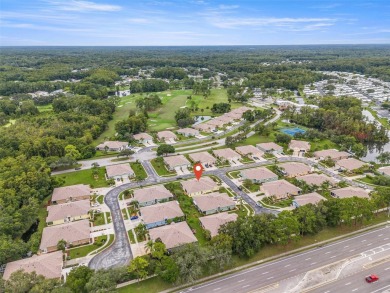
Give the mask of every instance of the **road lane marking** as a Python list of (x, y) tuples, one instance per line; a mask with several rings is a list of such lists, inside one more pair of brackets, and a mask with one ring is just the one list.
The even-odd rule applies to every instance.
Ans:
[(292, 272), (296, 270), (297, 269), (293, 269), (288, 272)]
[(335, 258), (337, 256), (333, 255), (335, 256), (331, 256), (330, 258)]
[(388, 240), (390, 238), (386, 238), (383, 240)]
[(265, 272), (263, 273), (261, 274), (263, 275), (268, 273), (270, 272)]
[(363, 240), (360, 242), (365, 242), (367, 240)]
[(344, 248), (348, 248), (350, 246), (348, 245), (346, 246), (344, 246)]
[(351, 282), (349, 282), (345, 284), (347, 286), (351, 284)]
[(377, 236), (379, 237), (384, 236), (382, 235), (384, 234), (380, 234), (380, 235)]
[(267, 278), (267, 280), (274, 278), (272, 275), (271, 277)]
[(369, 244), (366, 245), (368, 246), (373, 245), (371, 244), (373, 243), (369, 243)]
[(238, 283), (245, 281), (245, 279), (238, 281)]
[(390, 267), (389, 267), (383, 270), (385, 270), (386, 271), (390, 269)]
[(324, 253), (327, 254), (331, 253), (331, 251), (330, 251), (328, 252)]
[(284, 267), (286, 267), (290, 266), (290, 264), (289, 264)]
[(356, 250), (355, 249), (352, 249), (348, 252), (352, 252)]
[(245, 288), (251, 286), (249, 285), (245, 285), (241, 288)]
[(353, 292), (358, 290), (358, 288), (357, 288), (356, 288), (351, 291)]
[(306, 261), (312, 259), (310, 257), (306, 259), (304, 260)]
[(318, 262), (314, 262), (309, 265), (313, 265), (317, 263)]
[(212, 290), (215, 291), (222, 289), (220, 288), (217, 288), (215, 289)]

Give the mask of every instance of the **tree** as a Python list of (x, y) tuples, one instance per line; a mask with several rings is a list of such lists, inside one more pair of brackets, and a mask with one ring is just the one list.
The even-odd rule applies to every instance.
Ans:
[(153, 245), (151, 252), (152, 257), (161, 261), (163, 257), (164, 257), (167, 252), (165, 244), (162, 242), (155, 242)]
[(171, 145), (165, 144), (161, 144), (157, 149), (157, 154), (158, 156), (162, 156), (166, 155), (170, 153), (175, 153), (175, 148)]
[(305, 205), (298, 207), (295, 211), (294, 209), (294, 214), (297, 219), (299, 223), (300, 230), (300, 234), (303, 236), (305, 234), (314, 234), (321, 230), (322, 228), (325, 224), (325, 219), (322, 214), (318, 213), (316, 213), (316, 207), (311, 204), (307, 204), (309, 205)]
[(94, 273), (86, 285), (87, 292), (93, 293), (97, 293), (116, 292), (116, 288), (117, 282), (123, 277), (124, 273), (123, 268), (115, 269), (99, 270), (94, 272)]
[(132, 155), (133, 153), (134, 155), (134, 151), (133, 151), (129, 149), (124, 149), (122, 150), (121, 150), (119, 154), (118, 153), (117, 157), (124, 156), (128, 157)]
[(388, 164), (390, 161), (390, 152), (383, 152), (377, 156), (377, 160), (382, 164)]
[(146, 277), (148, 273), (147, 268), (149, 264), (147, 260), (142, 257), (137, 257), (132, 260), (128, 269), (128, 270), (130, 273), (134, 273), (137, 278), (138, 282)]
[(62, 240), (59, 240), (57, 244), (57, 248), (58, 250), (62, 250), (64, 253), (67, 243), (64, 239), (60, 239)]
[(78, 266), (80, 267), (73, 268), (69, 273), (67, 277), (65, 285), (70, 288), (73, 292), (87, 293), (86, 285), (89, 281), (90, 279), (93, 275), (93, 270), (89, 268), (86, 266)]
[(278, 143), (285, 144), (289, 144), (292, 138), (289, 135), (282, 133), (278, 134), (277, 134), (275, 138), (275, 142)]
[(144, 224), (140, 224), (134, 228), (134, 232), (135, 231), (138, 238), (140, 239), (144, 239), (146, 236), (147, 232), (146, 228)]
[(74, 145), (67, 145), (65, 148), (65, 156), (70, 158), (75, 161), (81, 157), (81, 155), (80, 153)]
[(191, 113), (190, 109), (186, 108), (180, 108), (175, 114), (174, 118), (179, 127), (185, 127), (193, 124), (195, 121), (193, 117), (191, 117)]
[(160, 264), (158, 265), (157, 266), (156, 270), (156, 274), (160, 276), (163, 280), (170, 283), (175, 283), (178, 278), (180, 273), (179, 268), (176, 263), (173, 259), (172, 257), (163, 257)]
[(153, 240), (148, 240), (150, 241), (147, 241), (144, 247), (146, 252), (151, 253), (153, 249), (154, 244)]

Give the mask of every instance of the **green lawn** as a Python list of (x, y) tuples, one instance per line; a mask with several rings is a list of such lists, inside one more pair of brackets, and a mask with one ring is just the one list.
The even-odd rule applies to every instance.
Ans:
[(266, 197), (261, 201), (267, 205), (275, 206), (280, 207), (282, 208), (291, 206), (292, 202), (292, 199), (288, 199), (282, 200), (273, 201), (271, 198), (267, 197)]
[(245, 164), (248, 163), (254, 163), (254, 160), (250, 159), (252, 158), (246, 157), (242, 157), (241, 162)]
[(130, 162), (130, 165), (133, 170), (137, 179), (138, 177), (141, 181), (142, 180), (147, 178), (147, 174), (143, 167), (141, 163), (134, 162)]
[(242, 177), (239, 176), (241, 171), (231, 171), (233, 172), (229, 172), (228, 175), (229, 176), (232, 178), (236, 178), (237, 179)]
[(106, 212), (107, 223), (111, 223), (112, 221), (110, 212)]
[(99, 204), (103, 204), (104, 200), (104, 196), (103, 195), (99, 195), (96, 199), (97, 200)]
[(47, 104), (49, 105), (41, 105), (37, 106), (38, 109), (40, 113), (45, 112), (52, 111), (53, 109), (52, 104)]
[(53, 176), (58, 177), (64, 180), (64, 184), (61, 186), (66, 186), (78, 184), (88, 184), (93, 188), (101, 187), (105, 187), (109, 186), (105, 178), (105, 168), (103, 167), (99, 167), (97, 177), (95, 178), (92, 172), (92, 169), (82, 170)]
[(106, 225), (105, 224), (104, 214), (102, 213), (96, 213), (94, 214), (94, 218), (93, 220), (94, 226)]
[(154, 168), (159, 176), (173, 176), (177, 174), (175, 171), (168, 171), (164, 163), (159, 160), (159, 158), (154, 158), (156, 159), (151, 160), (151, 163)]
[(179, 203), (180, 207), (186, 216), (187, 222), (190, 227), (196, 231), (195, 235), (200, 245), (204, 245), (207, 241), (204, 234), (204, 231), (200, 225), (199, 218), (202, 216), (195, 206), (192, 202), (192, 198), (184, 194), (183, 190), (179, 182), (173, 182), (165, 185), (165, 186), (169, 185), (174, 187), (173, 193), (176, 197)]
[(136, 243), (134, 235), (131, 229), (130, 231), (129, 229), (128, 233), (130, 241), (130, 243), (135, 244)]
[(317, 151), (327, 149), (331, 149), (335, 148), (338, 149), (338, 145), (334, 143), (328, 139), (324, 139), (326, 140), (317, 141), (319, 142), (314, 142), (310, 141), (311, 149), (311, 151)]
[(127, 212), (126, 214), (126, 209), (122, 209), (121, 212), (122, 210), (123, 219), (126, 220), (128, 219)]
[(86, 256), (89, 253), (95, 250), (99, 247), (103, 245), (107, 240), (107, 236), (105, 234), (104, 236), (100, 236), (96, 238), (94, 243), (92, 244), (82, 246), (70, 249), (69, 251), (69, 255), (71, 258), (72, 259)]

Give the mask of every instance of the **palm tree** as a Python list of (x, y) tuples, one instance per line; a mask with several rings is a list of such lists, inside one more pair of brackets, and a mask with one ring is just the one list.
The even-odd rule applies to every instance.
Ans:
[(153, 251), (153, 247), (154, 243), (153, 240), (148, 240), (150, 241), (147, 241), (144, 247), (146, 252), (149, 253), (150, 253)]

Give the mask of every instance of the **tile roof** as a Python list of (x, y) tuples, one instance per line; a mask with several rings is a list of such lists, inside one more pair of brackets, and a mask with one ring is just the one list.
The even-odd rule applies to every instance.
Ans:
[(54, 188), (52, 197), (52, 201), (66, 200), (72, 197), (73, 198), (82, 197), (86, 195), (90, 195), (91, 190), (89, 186), (84, 184), (76, 184), (78, 185), (73, 185), (64, 187)]
[(19, 270), (23, 270), (28, 273), (36, 271), (37, 275), (41, 275), (48, 279), (57, 279), (61, 278), (62, 269), (63, 263), (63, 255), (62, 251), (57, 251), (55, 252), (38, 255), (8, 263), (6, 266), (3, 276), (3, 279), (8, 280), (12, 273)]
[(189, 154), (190, 159), (195, 162), (208, 163), (215, 163), (216, 159), (215, 157), (214, 157), (209, 153), (205, 151), (204, 152), (192, 153)]
[(276, 181), (263, 183), (261, 186), (261, 190), (266, 192), (271, 196), (275, 195), (278, 198), (283, 198), (289, 195), (299, 193), (297, 192), (302, 190), (301, 189), (292, 184), (285, 180), (278, 180)]
[(65, 224), (46, 227), (43, 229), (40, 247), (41, 251), (48, 247), (52, 247), (57, 245), (60, 240), (64, 240), (69, 243), (85, 239), (90, 238), (90, 229), (89, 220), (82, 220), (78, 221), (72, 222)]
[(172, 219), (176, 217), (180, 217), (184, 216), (184, 214), (179, 205), (176, 201), (169, 201), (171, 202), (161, 203), (157, 204), (140, 208), (140, 212), (143, 220), (145, 224), (149, 224), (161, 221), (165, 219)]
[(283, 150), (283, 147), (273, 142), (267, 142), (269, 143), (264, 143), (256, 144), (256, 147), (269, 151), (274, 150), (278, 151), (279, 150)]
[(311, 171), (311, 167), (303, 163), (289, 162), (288, 163), (284, 163), (279, 165), (279, 167), (283, 168), (287, 175), (288, 176), (294, 176), (309, 172)]
[(318, 151), (314, 152), (315, 157), (319, 158), (321, 157), (325, 158), (329, 157), (332, 159), (337, 159), (341, 157), (346, 157), (350, 156), (350, 154), (346, 152), (342, 151), (339, 151), (335, 149), (330, 149), (326, 150)]
[(164, 162), (171, 168), (174, 168), (179, 166), (188, 165), (192, 165), (184, 155), (176, 155), (174, 156), (163, 157)]
[(200, 221), (205, 229), (210, 231), (211, 237), (218, 235), (218, 231), (221, 226), (229, 222), (236, 221), (238, 217), (239, 216), (235, 213), (231, 213), (223, 212), (224, 213), (219, 213), (199, 218)]
[(279, 177), (274, 173), (268, 169), (264, 167), (257, 167), (259, 168), (246, 169), (241, 171), (242, 176), (246, 178), (246, 179), (257, 180), (262, 180), (277, 177), (275, 178)]
[(104, 148), (106, 146), (111, 149), (120, 148), (128, 146), (129, 143), (128, 142), (118, 141), (106, 141), (103, 143), (98, 145), (97, 148)]
[(354, 158), (350, 158), (346, 159), (342, 159), (337, 161), (336, 165), (337, 165), (343, 168), (351, 171), (352, 170), (358, 169), (362, 167), (368, 163), (366, 163), (361, 161)]
[(197, 135), (199, 134), (199, 130), (198, 130), (191, 128), (181, 128), (183, 129), (178, 129), (177, 132), (181, 134), (190, 134)]
[(221, 149), (213, 150), (214, 155), (221, 158), (228, 159), (241, 158), (241, 157), (238, 153), (233, 150), (229, 148), (223, 148), (225, 149)]
[(161, 131), (157, 133), (157, 137), (160, 139), (168, 139), (166, 138), (171, 139), (169, 138), (177, 139), (177, 136), (171, 131)]
[(191, 194), (201, 192), (207, 192), (212, 190), (216, 188), (217, 187), (217, 183), (213, 181), (210, 177), (201, 177), (199, 181), (196, 178), (180, 182), (184, 190), (186, 190), (188, 194)]
[(195, 196), (193, 198), (194, 203), (200, 210), (204, 212), (210, 210), (216, 209), (229, 206), (235, 205), (235, 202), (225, 193), (214, 192), (212, 193)]
[(152, 140), (153, 138), (152, 136), (147, 133), (141, 133), (137, 134), (133, 135), (133, 136), (135, 140)]
[(108, 177), (121, 176), (129, 174), (134, 174), (134, 172), (130, 166), (129, 163), (122, 163), (124, 164), (110, 165), (106, 166), (106, 170), (107, 174)]
[(265, 153), (252, 145), (247, 145), (245, 146), (240, 146), (235, 148), (235, 150), (239, 153), (243, 155), (248, 155), (248, 154), (261, 156)]
[(357, 187), (353, 187), (349, 186), (351, 187), (347, 187), (339, 189), (332, 190), (331, 193), (333, 193), (336, 197), (341, 198), (347, 198), (355, 196), (362, 198), (369, 198), (369, 191), (367, 191), (364, 189)]
[(90, 199), (85, 199), (87, 200), (83, 200), (65, 203), (61, 204), (53, 205), (47, 207), (48, 215), (46, 219), (46, 222), (52, 222), (58, 220), (64, 219), (67, 217), (75, 217), (88, 214), (88, 212), (90, 209)]
[(325, 198), (316, 192), (312, 192), (312, 193), (296, 196), (294, 197), (294, 201), (300, 206), (305, 205), (310, 203), (312, 204), (316, 204), (320, 201), (322, 200), (326, 200), (326, 198)]
[(155, 185), (155, 186), (138, 189), (134, 190), (134, 199), (138, 201), (139, 202), (146, 202), (151, 201), (157, 199), (164, 199), (168, 198), (173, 197), (172, 193), (168, 190), (162, 185)]
[(382, 167), (377, 170), (379, 171), (386, 175), (390, 176), (390, 166), (385, 166), (387, 167)]
[(181, 222), (177, 223), (172, 223), (169, 225), (159, 227), (149, 230), (149, 234), (152, 240), (156, 241), (159, 237), (165, 245), (167, 249), (169, 249), (180, 246), (184, 244), (190, 243), (197, 242), (197, 239), (192, 232), (190, 228), (186, 222)]
[(333, 185), (337, 182), (332, 178), (324, 174), (308, 174), (306, 175), (295, 177), (299, 180), (301, 180), (305, 182), (310, 185), (315, 185), (319, 186), (326, 181), (327, 181)]
[(289, 149), (297, 149), (295, 148), (302, 150), (306, 150), (306, 151), (310, 150), (310, 143), (306, 141), (295, 140), (291, 140), (291, 142), (289, 144)]

